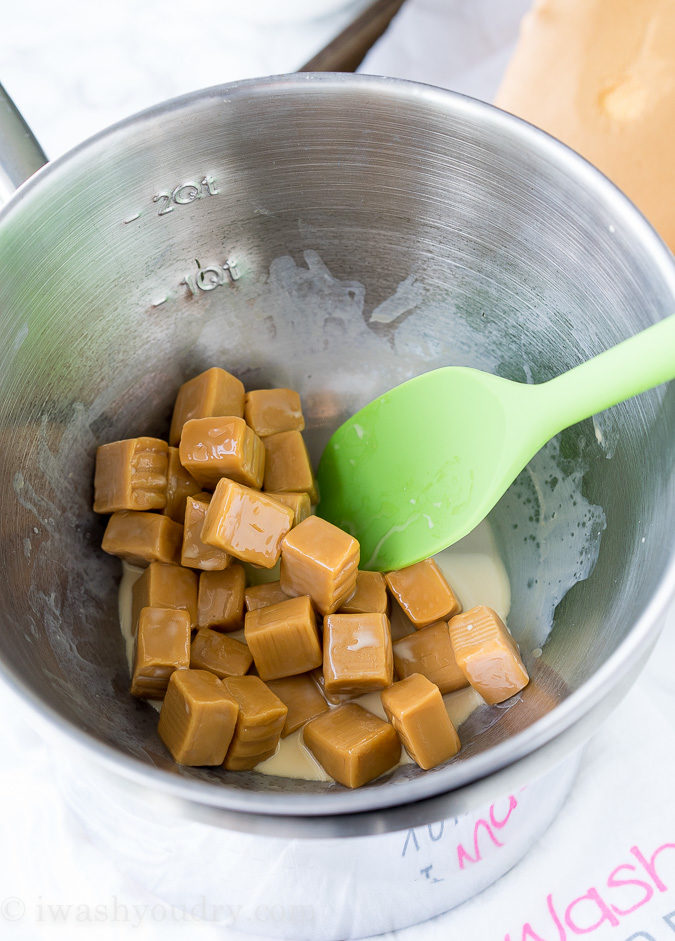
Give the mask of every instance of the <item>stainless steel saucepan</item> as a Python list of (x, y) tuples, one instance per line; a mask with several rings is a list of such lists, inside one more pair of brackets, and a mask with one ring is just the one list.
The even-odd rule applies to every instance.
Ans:
[[(174, 766), (156, 736), (156, 712), (126, 695), (128, 677), (117, 620), (118, 563), (98, 551), (104, 523), (91, 512), (93, 458), (99, 443), (142, 433), (165, 435), (175, 388), (187, 377), (216, 362), (238, 374), (247, 385), (288, 384), (302, 393), (314, 460), (334, 427), (368, 399), (424, 369), (456, 363), (486, 368), (513, 379), (545, 380), (675, 311), (675, 264), (667, 249), (632, 205), (600, 173), (552, 138), (488, 105), (430, 87), (366, 76), (306, 74), (244, 82), (188, 95), (121, 122), (35, 173), (10, 199), (0, 215), (0, 434), (2, 559), (0, 669), (78, 778), (160, 810), (166, 819), (275, 837), (351, 838), (421, 825), (470, 812), (546, 774), (588, 739), (632, 683), (654, 644), (675, 581), (673, 466), (675, 390), (660, 388), (614, 409), (600, 431), (588, 421), (564, 434), (556, 454), (561, 477), (575, 467), (586, 501), (603, 509), (606, 523), (595, 568), (558, 605), (552, 632), (539, 658), (528, 657), (533, 682), (510, 708), (478, 710), (462, 729), (465, 746), (456, 760), (428, 774), (406, 766), (354, 793), (325, 784)], [(541, 525), (535, 558), (513, 527), (512, 501), (494, 511), (513, 590), (512, 612), (529, 611), (529, 631), (539, 616), (529, 601), (540, 570), (563, 541), (585, 536)], [(38, 167), (42, 154), (7, 105), (2, 112), (6, 191)], [(535, 523), (542, 504), (533, 487), (528, 513)]]

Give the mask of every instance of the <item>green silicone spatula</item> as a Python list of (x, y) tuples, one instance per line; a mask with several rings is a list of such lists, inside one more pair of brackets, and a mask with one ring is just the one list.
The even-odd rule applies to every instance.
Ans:
[(321, 497), (318, 514), (354, 535), (361, 542), (361, 568), (386, 571), (410, 565), (456, 542), (482, 521), (534, 454), (559, 431), (619, 402), (675, 378), (675, 314), (557, 378), (538, 385), (518, 383), (470, 368), (448, 367), (433, 370), (400, 385), (368, 404), (335, 431), (325, 449), (317, 472)]

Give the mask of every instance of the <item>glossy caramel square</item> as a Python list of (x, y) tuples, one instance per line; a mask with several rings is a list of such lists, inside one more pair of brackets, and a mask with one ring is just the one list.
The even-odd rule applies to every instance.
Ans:
[(356, 695), (385, 688), (393, 683), (393, 660), (391, 636), (388, 618), (383, 614), (332, 614), (325, 618), (323, 626), (323, 669), (326, 693), (330, 695), (348, 693)]
[(219, 548), (241, 560), (266, 568), (273, 568), (279, 558), (282, 540), (292, 526), (293, 514), (292, 510), (263, 494), (227, 479), (223, 479), (218, 482), (205, 519), (201, 538), (206, 544)]
[(245, 640), (252, 654), (258, 674), (265, 681), (305, 673), (321, 665), (322, 654), (315, 614), (309, 596), (293, 598), (248, 612), (245, 617)]
[(450, 638), (448, 624), (444, 621), (439, 621), (393, 642), (394, 666), (400, 680), (415, 674), (420, 674), (436, 685), (443, 694), (466, 687), (468, 683), (464, 672), (457, 663)]
[(180, 463), (179, 451), (178, 447), (168, 447), (168, 456), (167, 484), (166, 495), (166, 505), (161, 512), (183, 525), (185, 513), (187, 496), (192, 496), (200, 492), (201, 487)]
[(180, 386), (175, 402), (169, 438), (169, 442), (173, 447), (179, 444), (183, 427), (188, 420), (216, 416), (230, 416), (243, 417), (245, 396), (244, 386), (238, 379), (223, 369), (213, 366)]
[(221, 681), (226, 690), (238, 702), (239, 712), (235, 732), (225, 758), (224, 765), (227, 770), (245, 770), (253, 768), (260, 762), (270, 757), (277, 749), (288, 711), (286, 706), (259, 677), (253, 676), (227, 678)]
[(275, 581), (248, 587), (245, 589), (245, 605), (247, 611), (253, 611), (266, 606), (287, 600), (289, 596), (286, 595), (281, 589), (279, 581)]
[(310, 675), (304, 674), (269, 681), (268, 685), (271, 690), (287, 706), (288, 712), (285, 724), (281, 734), (282, 739), (301, 727), (311, 719), (327, 711), (329, 707)]
[(222, 764), (235, 730), (239, 708), (236, 699), (225, 690), (221, 680), (211, 673), (201, 670), (176, 670), (171, 676), (159, 716), (158, 733), (177, 763), (188, 766), (214, 766)]
[(154, 561), (178, 564), (179, 560), (183, 534), (182, 526), (168, 517), (156, 513), (139, 511), (116, 511), (109, 519), (102, 542), (102, 549), (107, 553), (121, 558), (133, 565), (144, 566)]
[(488, 704), (496, 704), (504, 701), (523, 689), (529, 681), (529, 676), (520, 656), (517, 644), (504, 623), (492, 609), (482, 604), (450, 619), (448, 625), (450, 638), (457, 663), (471, 685)]
[(203, 492), (187, 498), (186, 505), (183, 537), (180, 562), (185, 567), (208, 571), (223, 571), (230, 563), (231, 559), (228, 553), (220, 549), (204, 543), (201, 538), (202, 529), (211, 498), (211, 494)]
[(416, 628), (424, 627), (438, 620), (450, 618), (461, 611), (461, 606), (436, 563), (433, 559), (427, 559), (406, 568), (391, 572), (385, 576), (388, 587), (406, 615)]
[(205, 489), (213, 490), (220, 479), (226, 477), (257, 490), (262, 486), (265, 460), (265, 452), (262, 441), (246, 424), (241, 417), (207, 417), (188, 421), (184, 426), (180, 442), (179, 453), (181, 462), (194, 479)]
[(349, 703), (331, 710), (310, 721), (303, 729), (303, 741), (327, 773), (338, 782), (347, 787), (354, 788), (364, 785), (394, 767), (400, 761), (401, 745), (393, 726), (354, 703)]
[(328, 693), (325, 688), (325, 680), (322, 666), (311, 671), (310, 676), (317, 687), (320, 693), (326, 701), (332, 705), (341, 705), (355, 698), (351, 693)]
[(283, 590), (290, 596), (309, 594), (318, 611), (323, 615), (336, 611), (355, 591), (360, 550), (355, 539), (332, 524), (316, 516), (310, 516), (288, 533), (282, 541), (281, 556), (280, 583)]
[(187, 669), (190, 664), (190, 641), (191, 629), (189, 615), (186, 610), (154, 607), (145, 607), (140, 612), (136, 637), (131, 689), (132, 695), (143, 698), (160, 699), (165, 694), (171, 674), (176, 670)]
[(305, 426), (300, 397), (295, 390), (284, 388), (253, 390), (246, 395), (244, 417), (251, 428), (261, 437), (292, 430), (302, 431)]
[(200, 628), (192, 640), (190, 651), (190, 668), (195, 669), (202, 669), (213, 673), (220, 678), (231, 676), (237, 676), (246, 674), (252, 663), (252, 656), (246, 645), (223, 633), (206, 628)]
[(293, 526), (297, 525), (305, 519), (311, 514), (311, 502), (308, 493), (280, 492), (266, 492), (267, 496), (289, 507), (293, 510)]
[(233, 564), (223, 571), (203, 571), (199, 577), (198, 606), (198, 626), (228, 632), (242, 629), (244, 621), (245, 570), (238, 564)]
[(457, 754), (461, 746), (456, 730), (448, 715), (440, 691), (436, 685), (420, 674), (415, 674), (394, 684), (381, 693), (382, 704), (389, 720), (398, 734), (405, 749), (412, 759), (424, 770), (437, 766)]
[(298, 431), (287, 431), (262, 438), (265, 450), (264, 490), (272, 492), (307, 492), (312, 504), (318, 503), (318, 493), (309, 455), (302, 434)]
[(375, 613), (388, 614), (388, 598), (386, 582), (382, 572), (359, 571), (357, 575), (355, 592), (339, 608), (340, 613), (358, 614), (363, 613)]
[(94, 482), (94, 511), (98, 513), (111, 513), (121, 510), (144, 511), (164, 508), (166, 504), (168, 449), (167, 442), (147, 436), (104, 444), (97, 449)]
[(197, 626), (197, 605), (198, 577), (196, 573), (180, 566), (159, 562), (152, 562), (132, 586), (132, 628), (135, 633), (141, 609), (147, 607), (182, 608), (188, 611), (192, 628)]

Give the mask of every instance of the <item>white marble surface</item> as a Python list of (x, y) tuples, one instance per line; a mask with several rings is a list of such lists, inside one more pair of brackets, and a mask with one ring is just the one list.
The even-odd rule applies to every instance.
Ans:
[[(675, 774), (675, 618), (671, 610), (670, 622), (641, 679), (591, 746), (579, 780), (564, 811), (522, 864), (474, 901), (425, 925), (399, 933), (399, 938), (462, 941), (566, 941), (583, 934), (598, 939), (661, 941), (675, 936), (675, 802), (672, 797)], [(11, 4), (5, 0), (0, 35), (0, 76), (52, 158), (116, 119), (166, 98), (218, 82), (296, 69), (351, 19), (367, 0), (252, 0), (247, 7), (229, 0), (197, 0), (189, 5), (169, 0), (108, 0), (95, 4), (72, 0), (56, 5), (37, 0)], [(0, 689), (0, 847), (0, 938), (114, 938), (132, 932), (135, 939), (169, 939), (186, 926), (168, 907), (133, 884), (86, 836), (66, 810), (53, 781), (48, 749), (25, 721), (10, 694)], [(409, 0), (393, 26), (364, 63), (364, 70), (429, 81), (490, 99), (516, 34), (517, 21), (528, 0)], [(190, 936), (209, 941), (233, 936), (234, 931), (207, 924), (192, 924)], [(647, 876), (632, 850), (650, 857), (659, 847), (658, 870)]]
[(0, 30), (0, 78), (51, 159), (109, 124), (168, 98), (208, 86), (261, 75), (291, 72), (299, 68), (357, 16), (370, 0), (252, 0), (244, 4), (230, 0), (197, 0), (187, 3), (172, 0), (70, 0), (57, 4), (34, 0), (17, 3), (3, 0), (2, 26)]

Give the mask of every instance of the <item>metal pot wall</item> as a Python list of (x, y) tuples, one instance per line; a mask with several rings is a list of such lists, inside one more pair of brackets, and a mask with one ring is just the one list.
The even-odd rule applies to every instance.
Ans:
[[(249, 385), (292, 385), (303, 394), (310, 449), (315, 460), (334, 426), (373, 396), (420, 371), (452, 363), (488, 368), (510, 378), (544, 381), (675, 310), (675, 267), (672, 257), (640, 214), (600, 173), (547, 135), (487, 105), (430, 87), (365, 76), (307, 74), (245, 82), (191, 94), (124, 121), (47, 166), (20, 188), (0, 214), (0, 467), (5, 486), (0, 497), (1, 560), (5, 577), (0, 592), (0, 673), (55, 741), (68, 744), (86, 765), (176, 817), (272, 837), (351, 837), (400, 830), (471, 812), (551, 772), (589, 737), (632, 682), (653, 645), (675, 581), (673, 468), (674, 390), (659, 388), (613, 410), (616, 438), (611, 460), (597, 444), (591, 421), (564, 433), (560, 454), (583, 459), (585, 496), (604, 509), (607, 524), (594, 570), (557, 608), (552, 632), (539, 659), (528, 658), (532, 682), (508, 709), (479, 709), (463, 727), (465, 746), (457, 759), (426, 774), (406, 766), (354, 793), (331, 785), (175, 766), (156, 738), (156, 713), (126, 695), (128, 676), (117, 624), (118, 564), (98, 551), (104, 523), (90, 511), (93, 461), (97, 444), (141, 433), (165, 434), (177, 384), (206, 366), (221, 362)], [(12, 113), (3, 111), (14, 147), (3, 182), (7, 190), (41, 162), (40, 152)], [(516, 605), (538, 573), (524, 570), (523, 546), (513, 536), (503, 545)]]
[(75, 755), (71, 766), (60, 749), (54, 752), (54, 766), (64, 798), (91, 838), (130, 878), (172, 907), (172, 920), (189, 922), (195, 919), (262, 936), (305, 941), (331, 941), (368, 937), (412, 925), (453, 908), (484, 890), (520, 861), (560, 811), (576, 776), (580, 752), (518, 791), (494, 796), (485, 806), (471, 812), (398, 831), (369, 835), (308, 839), (237, 832), (187, 816), (178, 808), (153, 800), (146, 790), (129, 786), (129, 781)]

